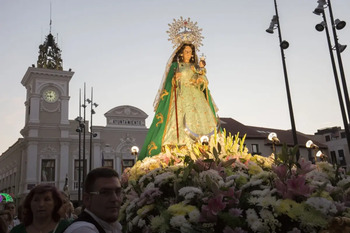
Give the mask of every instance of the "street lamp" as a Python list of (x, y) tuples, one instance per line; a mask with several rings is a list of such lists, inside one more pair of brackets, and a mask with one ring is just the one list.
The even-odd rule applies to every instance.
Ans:
[(136, 163), (138, 155), (139, 149), (137, 146), (132, 146), (131, 149), (131, 155), (134, 155), (135, 156), (134, 165)]
[(328, 161), (328, 159), (326, 155), (324, 154), (323, 153), (319, 148), (319, 146), (315, 144), (312, 140), (308, 140), (306, 143), (306, 148), (310, 149), (314, 149), (316, 153), (315, 154), (315, 165), (318, 157), (319, 158), (322, 160), (320, 161)]
[[(287, 71), (286, 63), (285, 60), (284, 49), (286, 49), (289, 47), (289, 43), (287, 41), (283, 40), (282, 41), (281, 29), (279, 21), (279, 18), (277, 4), (276, 0), (274, 0), (275, 10), (275, 14), (272, 19), (269, 27), (266, 31), (266, 32), (271, 33), (273, 33), (273, 30), (277, 28), (278, 30), (279, 39), (281, 54), (284, 73), (285, 82), (287, 95), (289, 110), (291, 123), (294, 146), (298, 145), (298, 143), (296, 129), (292, 104), (291, 96), (289, 86)], [(298, 162), (300, 154), (298, 149), (296, 155), (296, 159)]]
[(200, 140), (202, 145), (208, 145), (209, 144), (209, 140), (208, 136), (205, 135), (201, 137)]
[(275, 157), (275, 161), (277, 160), (276, 149), (276, 144), (280, 142), (280, 140), (278, 138), (276, 133), (272, 132), (268, 135), (268, 141), (269, 139), (272, 143), (272, 147), (274, 156)]
[[(350, 120), (350, 105), (348, 92), (345, 77), (344, 71), (343, 67), (340, 53), (345, 50), (346, 46), (338, 43), (338, 37), (337, 39), (336, 29), (340, 30), (345, 27), (346, 23), (338, 19), (334, 22), (333, 15), (331, 6), (331, 2), (332, 1), (328, 0), (328, 4), (327, 4), (326, 0), (318, 0), (318, 5), (314, 12), (317, 15), (321, 15), (322, 13), (323, 21), (321, 24), (316, 25), (316, 31), (322, 31), (325, 29), (327, 40), (333, 71), (340, 107), (346, 136), (349, 152), (350, 150), (350, 132), (348, 123)], [(349, 121), (346, 116), (346, 112), (343, 100), (342, 94), (338, 77), (338, 75), (333, 52), (334, 48), (336, 50), (338, 61), (339, 68), (341, 76), (342, 81), (345, 100)], [(328, 28), (327, 23), (326, 15), (324, 9), (328, 6), (332, 25), (335, 46), (332, 47)]]
[(92, 139), (95, 137), (97, 137), (97, 133), (94, 133), (93, 130), (93, 114), (95, 114), (96, 113), (94, 109), (94, 108), (98, 107), (98, 104), (93, 102), (93, 87), (91, 87), (91, 99), (86, 99), (87, 103), (90, 104), (91, 107), (90, 112), (90, 152), (89, 157), (90, 155), (89, 164), (89, 171), (93, 170), (92, 169), (92, 156), (93, 152), (92, 145)]

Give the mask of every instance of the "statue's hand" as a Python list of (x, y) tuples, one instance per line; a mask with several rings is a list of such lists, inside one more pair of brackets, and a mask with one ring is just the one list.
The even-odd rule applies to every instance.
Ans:
[(183, 75), (179, 72), (178, 71), (175, 75), (175, 78), (177, 82), (181, 77)]

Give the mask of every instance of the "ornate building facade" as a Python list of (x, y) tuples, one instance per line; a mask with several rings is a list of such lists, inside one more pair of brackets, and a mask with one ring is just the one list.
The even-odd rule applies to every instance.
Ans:
[(141, 110), (132, 106), (118, 106), (105, 113), (106, 121), (106, 126), (93, 126), (94, 132), (89, 132), (89, 121), (81, 122), (86, 130), (85, 134), (79, 129), (82, 125), (75, 120), (68, 119), (69, 105), (69, 83), (74, 74), (71, 70), (65, 71), (63, 68), (60, 50), (55, 42), (54, 38), (50, 33), (43, 44), (39, 46), (39, 54), (37, 67), (29, 67), (21, 82), (26, 89), (26, 98), (25, 102), (26, 114), (24, 127), (21, 131), (22, 137), (0, 156), (0, 193), (12, 193), (18, 200), (39, 183), (45, 183), (56, 186), (61, 190), (66, 190), (70, 195), (71, 200), (78, 200), (78, 189), (82, 187), (83, 176), (92, 168), (106, 166), (114, 168), (120, 175), (125, 168), (133, 165), (136, 158), (130, 151), (133, 146), (141, 148), (147, 132), (144, 120), (149, 116)]

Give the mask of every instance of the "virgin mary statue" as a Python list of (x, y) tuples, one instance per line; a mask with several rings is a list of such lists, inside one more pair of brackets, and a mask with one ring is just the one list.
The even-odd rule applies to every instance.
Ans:
[(163, 79), (154, 102), (155, 115), (147, 135), (142, 149), (139, 155), (139, 160), (159, 154), (166, 146), (173, 147), (189, 146), (204, 136), (209, 136), (213, 134), (217, 128), (218, 124), (218, 120), (216, 114), (217, 109), (211, 97), (208, 87), (208, 83), (205, 70), (205, 61), (202, 57), (199, 62), (196, 52), (201, 44), (202, 37), (196, 23), (194, 23), (188, 18), (187, 20), (182, 18), (170, 24), (169, 36), (176, 48), (172, 54), (167, 64)]

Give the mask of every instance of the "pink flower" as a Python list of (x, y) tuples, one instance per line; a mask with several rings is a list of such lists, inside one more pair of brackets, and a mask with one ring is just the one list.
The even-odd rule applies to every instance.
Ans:
[(223, 196), (224, 195), (220, 194), (215, 197), (210, 199), (209, 198), (208, 205), (203, 205), (201, 211), (200, 221), (205, 222), (214, 222), (218, 219), (217, 218), (218, 213), (226, 207), (226, 203), (223, 202)]
[(309, 196), (312, 191), (312, 190), (309, 185), (308, 186), (305, 182), (305, 177), (303, 176), (298, 176), (287, 180), (286, 182), (287, 186), (289, 192), (294, 195), (298, 195), (305, 196), (305, 197)]
[(237, 191), (235, 192), (233, 187), (230, 188), (226, 191), (223, 192), (223, 195), (227, 198), (225, 198), (230, 206), (239, 204), (239, 199), (241, 195), (241, 191)]
[(238, 208), (231, 208), (233, 209), (229, 209), (229, 212), (232, 216), (237, 217), (241, 217), (242, 215), (243, 210)]
[(272, 166), (272, 170), (276, 173), (279, 179), (284, 180), (285, 180), (285, 179), (287, 176), (288, 167), (285, 165), (280, 165), (278, 166)]
[(286, 196), (287, 193), (288, 195), (288, 190), (286, 184), (284, 183), (280, 180), (275, 180), (275, 185), (278, 192), (279, 193), (284, 197)]
[(210, 166), (210, 163), (206, 162), (205, 163), (202, 159), (198, 159), (198, 161), (197, 159), (195, 163), (196, 167), (200, 170), (198, 171), (202, 171), (209, 170)]
[(292, 178), (288, 179), (285, 183), (280, 180), (275, 180), (275, 185), (278, 192), (285, 198), (293, 199), (294, 197), (299, 196), (308, 197), (311, 193), (313, 190), (305, 181), (305, 177), (303, 176), (293, 176)]
[(316, 168), (317, 167), (310, 162), (312, 161), (306, 161), (305, 158), (300, 158), (298, 162), (300, 166), (300, 169), (298, 169), (299, 173), (304, 175), (308, 173)]

